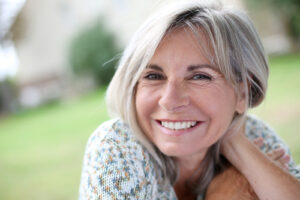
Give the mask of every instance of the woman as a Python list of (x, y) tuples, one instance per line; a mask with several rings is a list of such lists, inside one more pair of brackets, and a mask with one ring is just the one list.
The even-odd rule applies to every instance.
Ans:
[[(258, 119), (246, 115), (247, 109), (260, 104), (265, 95), (267, 84), (268, 68), (262, 45), (250, 19), (243, 13), (234, 9), (224, 8), (218, 4), (203, 4), (189, 1), (183, 4), (176, 4), (160, 11), (143, 25), (135, 35), (125, 50), (116, 73), (108, 88), (107, 95), (108, 109), (116, 118), (101, 125), (92, 135), (88, 143), (85, 156), (80, 191), (80, 199), (219, 199), (222, 191), (230, 189), (235, 190), (236, 199), (252, 199), (296, 199), (300, 192), (299, 171), (282, 149), (288, 152), (285, 146), (274, 132)], [(244, 190), (231, 186), (237, 179), (247, 185)], [(261, 151), (250, 141), (256, 139), (256, 143), (260, 143)], [(230, 195), (221, 199), (235, 199)], [(269, 152), (270, 159), (263, 154)]]

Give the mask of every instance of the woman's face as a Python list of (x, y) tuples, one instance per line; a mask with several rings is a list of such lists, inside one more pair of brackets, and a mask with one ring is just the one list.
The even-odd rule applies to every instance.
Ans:
[(201, 50), (199, 43), (191, 32), (186, 30), (177, 30), (166, 36), (160, 44), (150, 62), (140, 78), (137, 86), (136, 99), (136, 107), (138, 122), (143, 131), (154, 144), (165, 154), (169, 156), (182, 157), (196, 156), (203, 157), (209, 147), (212, 145), (224, 135), (231, 122), (236, 111), (243, 112), (244, 103), (243, 99), (238, 99), (232, 86), (225, 80), (216, 67), (212, 66)]

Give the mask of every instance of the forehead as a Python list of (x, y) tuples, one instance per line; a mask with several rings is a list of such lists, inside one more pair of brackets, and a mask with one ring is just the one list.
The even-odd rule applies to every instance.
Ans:
[(166, 46), (166, 45), (171, 46), (172, 44), (177, 45), (179, 42), (182, 47), (186, 47), (187, 46), (192, 49), (199, 52), (204, 51), (201, 49), (205, 48), (205, 49), (209, 47), (208, 43), (207, 42), (207, 38), (203, 31), (199, 28), (192, 30), (190, 28), (186, 27), (181, 27), (183, 28), (175, 28), (167, 32), (159, 44), (157, 50), (158, 50)]
[(212, 53), (212, 49), (209, 44), (208, 40), (206, 36), (200, 28), (194, 31), (188, 28), (181, 28), (179, 29), (175, 29), (168, 32), (161, 41), (152, 58), (150, 61), (150, 64), (158, 64), (162, 63), (165, 64), (169, 64), (170, 62), (175, 63), (181, 65), (189, 65), (206, 64), (213, 65)]

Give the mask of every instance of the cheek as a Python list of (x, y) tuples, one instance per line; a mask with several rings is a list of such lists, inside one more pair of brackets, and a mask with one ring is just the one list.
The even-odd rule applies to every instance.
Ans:
[(135, 107), (137, 114), (137, 118), (140, 125), (145, 132), (148, 126), (151, 125), (146, 123), (150, 123), (150, 119), (151, 115), (154, 110), (156, 106), (156, 102), (154, 95), (152, 95), (150, 91), (149, 91), (145, 88), (141, 87), (137, 87), (137, 90), (135, 100)]
[(200, 108), (209, 116), (212, 118), (222, 118), (231, 117), (235, 111), (237, 100), (234, 91), (230, 88), (214, 86), (214, 87), (207, 88), (202, 90), (201, 93), (196, 91), (192, 93), (198, 95), (191, 95), (193, 98), (193, 102)]
[(144, 113), (148, 111), (143, 109), (147, 108), (147, 102), (143, 101), (144, 98), (145, 100), (143, 93), (138, 90), (140, 89), (137, 89), (135, 100), (135, 107), (137, 114), (137, 118), (139, 122), (143, 120), (140, 119), (143, 118)]
[(237, 99), (233, 89), (224, 87), (221, 88), (215, 88), (215, 90), (211, 90), (209, 91), (211, 92), (206, 94), (205, 103), (206, 105), (202, 107), (205, 108), (206, 114), (209, 118), (210, 122), (210, 124), (208, 128), (208, 131), (210, 139), (213, 143), (219, 139), (225, 134), (229, 127), (232, 121), (234, 114), (236, 110)]

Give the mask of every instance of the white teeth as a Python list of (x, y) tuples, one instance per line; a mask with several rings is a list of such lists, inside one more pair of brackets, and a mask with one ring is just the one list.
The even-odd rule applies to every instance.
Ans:
[(181, 128), (181, 124), (179, 123), (175, 123), (174, 129), (175, 128), (177, 130)]
[(196, 125), (197, 123), (196, 121), (184, 122), (171, 122), (161, 121), (161, 125), (164, 127), (169, 128), (167, 129), (178, 130), (187, 129), (192, 127)]

